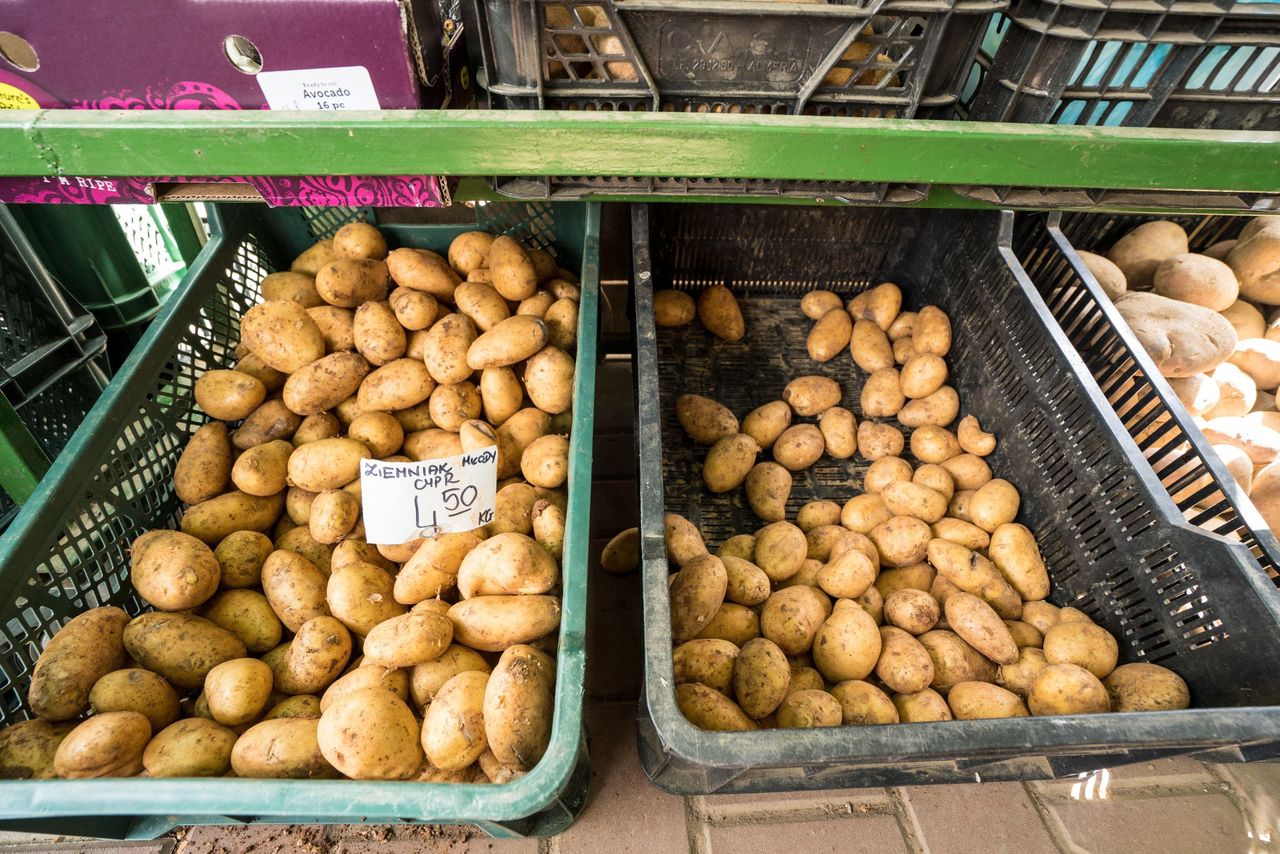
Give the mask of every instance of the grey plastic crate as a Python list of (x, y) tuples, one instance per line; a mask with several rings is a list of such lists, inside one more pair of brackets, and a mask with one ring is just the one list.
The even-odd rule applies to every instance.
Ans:
[[(1012, 252), (1012, 214), (935, 211), (727, 207), (639, 206), (633, 209), (638, 422), (647, 687), (639, 723), (641, 761), (656, 785), (683, 794), (1046, 778), (1178, 754), (1208, 755), (1219, 761), (1271, 758), (1280, 748), (1280, 596), (1246, 544), (1202, 530), (1187, 520), (1133, 441)], [(1035, 532), (1054, 581), (1051, 602), (1080, 608), (1118, 637), (1122, 660), (1160, 663), (1180, 673), (1190, 685), (1194, 707), (1184, 711), (728, 733), (700, 731), (675, 706), (662, 512), (679, 512), (701, 526), (715, 547), (728, 535), (760, 527), (741, 495), (711, 495), (700, 484), (701, 449), (690, 446), (672, 414), (676, 397), (692, 391), (719, 399), (740, 415), (776, 397), (790, 377), (819, 372), (839, 379), (849, 401), (857, 401), (862, 379), (848, 358), (821, 365), (810, 362), (804, 344), (810, 322), (799, 311), (799, 295), (818, 286), (849, 296), (883, 280), (902, 284), (909, 309), (932, 303), (949, 312), (955, 332), (949, 363), (953, 383), (962, 393), (962, 413), (972, 413), (1001, 439), (991, 466), (1014, 481), (1024, 496), (1019, 519)], [(697, 325), (658, 330), (652, 322), (652, 290), (669, 287), (692, 290), (725, 283), (738, 294), (750, 334), (740, 343), (719, 342)], [(788, 514), (813, 497), (846, 498), (858, 492), (866, 460), (824, 460), (795, 478)]]

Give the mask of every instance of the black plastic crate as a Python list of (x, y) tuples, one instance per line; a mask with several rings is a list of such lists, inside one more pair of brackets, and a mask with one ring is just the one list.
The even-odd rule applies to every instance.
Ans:
[[(950, 118), (991, 15), (1007, 6), (1009, 0), (849, 0), (843, 3), (780, 3), (752, 0), (471, 0), (467, 5), (471, 54), (483, 64), (480, 80), (493, 108), (792, 114), (865, 117)], [(766, 195), (858, 201), (915, 201), (924, 197), (924, 188), (852, 182), (812, 182), (721, 179), (555, 176), (543, 179), (498, 177), (493, 184), (501, 193), (522, 198), (578, 198), (588, 194), (636, 195), (641, 194)]]
[(1219, 0), (1015, 0), (1007, 13), (1010, 24), (966, 113), (972, 120), (1120, 126), (1273, 130), (1280, 128), (1280, 3)]
[[(638, 422), (647, 687), (639, 724), (641, 761), (656, 784), (672, 792), (705, 793), (1047, 778), (1177, 754), (1210, 756), (1219, 761), (1270, 758), (1280, 751), (1280, 597), (1247, 544), (1198, 529), (1184, 518), (1013, 254), (1013, 215), (951, 211), (674, 206), (633, 208)], [(902, 284), (908, 309), (932, 303), (949, 312), (955, 330), (949, 369), (963, 406), (1000, 438), (991, 466), (1014, 481), (1024, 497), (1020, 520), (1034, 530), (1053, 576), (1052, 602), (1082, 609), (1119, 639), (1123, 661), (1147, 661), (1172, 667), (1189, 682), (1195, 708), (1174, 712), (726, 733), (702, 731), (683, 718), (675, 704), (662, 514), (665, 509), (686, 515), (706, 532), (714, 549), (727, 535), (760, 527), (741, 494), (711, 495), (699, 481), (703, 450), (688, 443), (673, 415), (674, 400), (683, 392), (703, 393), (723, 402), (740, 415), (778, 396), (789, 378), (810, 372), (834, 376), (856, 402), (862, 379), (847, 358), (817, 366), (804, 350), (809, 321), (799, 312), (799, 295), (819, 286), (848, 296), (884, 280)], [(719, 342), (697, 325), (657, 330), (651, 317), (654, 288), (696, 289), (726, 283), (739, 297), (749, 333), (742, 343)], [(824, 460), (795, 477), (788, 514), (815, 496), (845, 499), (858, 491), (866, 460)]]
[[(1216, 455), (1186, 409), (1079, 258), (1074, 249), (1103, 253), (1122, 236), (1148, 218), (1122, 214), (1052, 214), (1046, 216), (1019, 216), (1013, 245), (1021, 263), (1035, 282), (1060, 327), (1064, 330), (1158, 477), (1175, 499), (1188, 521), (1228, 539), (1244, 543), (1253, 554), (1260, 570), (1280, 588), (1280, 542)], [(1172, 216), (1187, 231), (1192, 251), (1202, 251), (1217, 241), (1235, 238), (1246, 221), (1230, 217)]]

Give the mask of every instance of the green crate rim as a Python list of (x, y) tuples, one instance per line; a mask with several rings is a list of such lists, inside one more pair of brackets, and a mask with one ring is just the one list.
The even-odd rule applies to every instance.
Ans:
[[(568, 785), (580, 755), (585, 671), (585, 635), (599, 272), (599, 205), (587, 205), (582, 251), (580, 318), (570, 451), (568, 524), (564, 543), (562, 608), (553, 730), (545, 758), (527, 775), (505, 785), (335, 780), (272, 780), (233, 778), (114, 778), (91, 780), (0, 780), (0, 819), (63, 816), (166, 816), (178, 823), (227, 823), (222, 817), (323, 817), (316, 820), (491, 824), (529, 818), (554, 803)], [(162, 345), (183, 330), (208, 293), (193, 285), (231, 259), (235, 248), (225, 233), (223, 214), (211, 206), (211, 237), (179, 287), (87, 417), (17, 519), (0, 541), (0, 555), (18, 553), (33, 539), (44, 535), (37, 530), (46, 514), (56, 513), (76, 496), (84, 468), (98, 458), (94, 452), (112, 432), (123, 388), (155, 377), (168, 355)], [(14, 601), (28, 578), (17, 573), (0, 576), (0, 601)]]

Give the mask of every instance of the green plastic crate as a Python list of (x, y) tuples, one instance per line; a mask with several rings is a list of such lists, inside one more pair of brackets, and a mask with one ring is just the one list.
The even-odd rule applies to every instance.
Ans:
[[(29, 717), (25, 696), (33, 661), (55, 630), (83, 609), (113, 603), (135, 614), (145, 609), (128, 584), (128, 543), (144, 529), (176, 526), (181, 509), (172, 487), (173, 468), (190, 434), (207, 419), (193, 405), (194, 380), (205, 370), (233, 363), (240, 315), (256, 300), (259, 281), (314, 241), (316, 234), (299, 209), (226, 205), (211, 216), (212, 237), (184, 280), (0, 543), (0, 725)], [(568, 827), (584, 804), (589, 773), (582, 722), (587, 573), (599, 267), (599, 206), (501, 203), (477, 208), (478, 226), (515, 235), (555, 251), (565, 267), (581, 271), (582, 289), (570, 465), (554, 727), (548, 751), (537, 767), (517, 781), (500, 785), (294, 780), (213, 779), (0, 781), (0, 828), (148, 839), (185, 824), (284, 823), (472, 823), (497, 836), (549, 835)], [(391, 243), (441, 250), (469, 226), (395, 225), (383, 227)], [(350, 219), (368, 212), (352, 209)]]

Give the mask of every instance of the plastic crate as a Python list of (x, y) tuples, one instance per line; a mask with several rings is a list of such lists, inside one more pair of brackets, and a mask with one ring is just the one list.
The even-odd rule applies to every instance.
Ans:
[[(1123, 319), (1075, 253), (1075, 248), (1101, 252), (1146, 218), (1118, 214), (1052, 214), (1046, 216), (1019, 216), (1013, 245), (1021, 263), (1040, 289), (1041, 295), (1155, 472), (1190, 522), (1225, 538), (1244, 543), (1255, 556), (1256, 569), (1280, 588), (1280, 542), (1212, 450), (1211, 446)], [(1235, 238), (1245, 221), (1237, 218), (1185, 216), (1173, 218), (1188, 231), (1192, 251), (1202, 251), (1217, 241)]]
[[(114, 603), (135, 614), (144, 609), (128, 582), (127, 545), (145, 529), (176, 526), (182, 510), (171, 485), (174, 466), (191, 433), (206, 420), (191, 398), (194, 381), (203, 371), (233, 362), (241, 313), (257, 300), (259, 281), (314, 241), (314, 234), (299, 209), (244, 205), (214, 208), (211, 238), (174, 297), (170, 300), (0, 543), (0, 725), (27, 717), (26, 689), (37, 654), (57, 628), (85, 608)], [(472, 823), (497, 836), (540, 835), (563, 831), (584, 805), (589, 773), (582, 722), (585, 622), (599, 260), (599, 207), (594, 205), (568, 206), (495, 204), (479, 207), (479, 227), (509, 232), (554, 251), (567, 267), (581, 271), (582, 289), (569, 476), (569, 507), (563, 566), (555, 716), (550, 745), (540, 764), (523, 778), (501, 785), (295, 780), (207, 779), (159, 780), (142, 779), (0, 781), (0, 826), (145, 839), (186, 824), (334, 822)], [(455, 235), (478, 226), (468, 225), (384, 225), (390, 243), (444, 250)]]
[[(480, 80), (494, 108), (801, 114), (866, 117), (950, 117), (991, 14), (1006, 7), (1009, 0), (852, 0), (837, 4), (760, 2), (749, 0), (470, 0), (467, 7), (471, 53), (484, 66)], [(521, 198), (578, 198), (590, 194), (775, 195), (804, 198), (908, 202), (924, 198), (923, 187), (852, 182), (815, 182), (743, 179), (555, 176), (542, 179), (497, 177), (493, 186), (502, 193)], [(867, 45), (862, 59), (841, 58), (854, 42)]]
[(1123, 126), (1267, 130), (1280, 129), (1280, 5), (1271, 0), (1249, 3), (1226, 0), (1015, 0), (1008, 12), (1009, 25), (967, 113), (972, 120)]
[[(1280, 750), (1280, 594), (1262, 572), (1248, 546), (1199, 529), (1183, 518), (1013, 255), (1011, 214), (947, 211), (654, 206), (633, 208), (638, 420), (647, 689), (639, 722), (641, 763), (658, 786), (679, 793), (714, 793), (1047, 778), (1177, 754), (1211, 755), (1220, 761), (1270, 757)], [(811, 371), (835, 377), (854, 401), (863, 380), (847, 357), (819, 366), (808, 359), (799, 296), (813, 287), (831, 289), (847, 296), (887, 279), (902, 284), (910, 308), (936, 303), (952, 318), (951, 378), (962, 394), (962, 413), (972, 413), (1000, 438), (991, 466), (1014, 481), (1023, 497), (1020, 519), (1035, 532), (1054, 581), (1051, 601), (1080, 608), (1118, 637), (1123, 660), (1161, 663), (1178, 671), (1190, 685), (1195, 708), (1183, 711), (726, 733), (699, 730), (680, 714), (675, 702), (662, 515), (665, 509), (688, 516), (717, 547), (728, 535), (760, 527), (741, 494), (711, 495), (699, 480), (703, 450), (688, 443), (673, 413), (680, 393), (706, 393), (740, 414), (777, 397), (788, 380)], [(749, 333), (740, 343), (719, 342), (697, 325), (657, 330), (652, 319), (652, 291), (657, 288), (693, 289), (723, 283), (736, 290)], [(867, 461), (825, 459), (795, 476), (787, 515), (817, 496), (844, 499), (856, 493)]]

